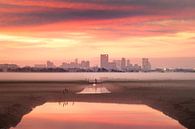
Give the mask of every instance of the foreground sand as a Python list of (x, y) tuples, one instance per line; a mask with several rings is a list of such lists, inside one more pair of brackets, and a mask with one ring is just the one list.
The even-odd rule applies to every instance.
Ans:
[[(112, 92), (111, 94), (89, 95), (78, 95), (74, 93), (81, 91), (85, 87), (91, 85), (86, 82), (11, 82), (0, 82), (0, 129), (8, 129), (17, 125), (21, 120), (23, 116), (31, 111), (35, 107), (43, 104), (47, 102), (66, 102), (71, 101), (94, 102), (121, 103), (126, 104), (145, 104), (153, 108), (163, 112), (165, 114), (177, 120), (184, 126), (189, 129), (195, 129), (195, 80), (187, 81), (140, 81), (118, 82), (107, 82), (97, 85), (101, 85), (106, 87)], [(72, 92), (65, 94), (62, 92), (65, 88)]]

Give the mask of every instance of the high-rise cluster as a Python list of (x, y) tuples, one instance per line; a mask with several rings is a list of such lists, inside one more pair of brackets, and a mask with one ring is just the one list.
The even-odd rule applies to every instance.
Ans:
[(142, 68), (140, 65), (136, 64), (131, 64), (130, 60), (125, 58), (121, 58), (121, 60), (113, 60), (111, 63), (109, 60), (109, 55), (107, 54), (101, 54), (100, 57), (100, 67), (108, 70), (113, 70), (128, 71), (141, 71), (141, 70), (145, 72), (150, 71), (151, 69), (151, 63), (150, 63), (148, 58), (143, 58), (142, 63)]

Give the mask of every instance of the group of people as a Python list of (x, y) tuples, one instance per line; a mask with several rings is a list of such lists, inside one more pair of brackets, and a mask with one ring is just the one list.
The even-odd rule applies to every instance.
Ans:
[(62, 91), (64, 95), (65, 94), (69, 94), (70, 93), (70, 89), (66, 88)]

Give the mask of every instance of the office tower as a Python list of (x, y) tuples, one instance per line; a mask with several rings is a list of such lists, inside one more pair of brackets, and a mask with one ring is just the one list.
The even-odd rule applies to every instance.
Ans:
[(112, 61), (116, 64), (116, 68), (117, 70), (121, 70), (121, 60), (116, 60)]
[(49, 61), (47, 61), (47, 68), (55, 68), (55, 66), (53, 62)]
[(0, 64), (0, 70), (1, 70), (5, 72), (10, 69), (13, 70), (19, 68), (19, 66), (15, 64)]
[(127, 60), (127, 67), (129, 67), (131, 65), (130, 60)]
[(108, 65), (108, 69), (111, 70), (117, 70), (117, 67), (115, 62), (109, 62)]
[(46, 64), (35, 64), (34, 67), (40, 69), (46, 68), (47, 67)]
[(75, 64), (78, 64), (78, 59), (75, 59)]
[(130, 60), (127, 60), (126, 69), (128, 71), (133, 71), (134, 70), (134, 66), (131, 64)]
[(108, 69), (109, 63), (109, 55), (107, 54), (101, 54), (100, 57), (100, 67), (103, 68)]
[(148, 58), (143, 58), (142, 61), (142, 69), (145, 73), (146, 72), (151, 70), (151, 63), (150, 63)]
[(134, 64), (133, 69), (133, 71), (140, 71), (141, 70), (141, 66), (137, 65), (139, 64)]
[(90, 62), (88, 61), (81, 61), (80, 68), (85, 68), (86, 69), (90, 68)]
[(121, 60), (121, 69), (124, 70), (126, 69), (126, 60), (127, 59), (123, 58)]
[(65, 69), (69, 68), (69, 64), (67, 62), (63, 62), (60, 67), (64, 69)]

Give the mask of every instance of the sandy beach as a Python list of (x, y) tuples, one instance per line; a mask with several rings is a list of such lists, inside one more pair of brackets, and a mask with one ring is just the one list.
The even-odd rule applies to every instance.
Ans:
[[(113, 93), (107, 94), (93, 94), (89, 95), (81, 94), (75, 94), (91, 84), (88, 84), (88, 82), (28, 82), (0, 82), (0, 129), (8, 129), (17, 125), (21, 120), (24, 115), (29, 113), (35, 107), (43, 104), (47, 102), (100, 102), (111, 103), (134, 104), (144, 104), (162, 112), (172, 118), (179, 121), (179, 123), (189, 129), (195, 129), (195, 80), (162, 80), (156, 81), (142, 81), (110, 82), (105, 82), (97, 85), (105, 87)], [(62, 94), (64, 89), (68, 89), (70, 92), (66, 94)]]

